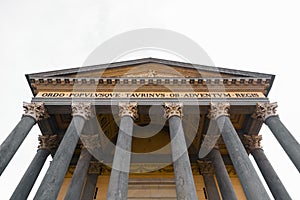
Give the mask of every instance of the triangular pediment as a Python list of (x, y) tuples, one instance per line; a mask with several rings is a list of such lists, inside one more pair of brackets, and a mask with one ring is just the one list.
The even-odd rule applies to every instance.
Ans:
[(237, 70), (230, 69), (217, 67), (207, 66), (197, 64), (193, 64), (174, 61), (165, 60), (153, 58), (145, 58), (147, 59), (142, 59), (104, 64), (91, 66), (87, 66), (69, 69), (46, 72), (32, 74), (26, 75), (30, 78), (35, 78), (68, 77), (97, 78), (104, 77), (102, 78), (128, 77), (182, 77), (205, 78), (221, 78), (238, 77), (269, 78), (273, 75), (260, 73)]
[[(126, 85), (126, 87), (131, 84), (149, 85), (149, 91), (154, 86), (159, 86), (155, 89), (159, 89), (161, 86), (170, 84), (178, 88), (182, 88), (177, 86), (178, 83), (183, 84), (187, 83), (193, 85), (201, 91), (201, 84), (205, 88), (207, 84), (213, 84), (215, 88), (220, 84), (228, 85), (229, 90), (237, 89), (240, 85), (244, 85), (244, 89), (247, 90), (248, 84), (255, 85), (260, 85), (259, 89), (266, 95), (270, 89), (275, 76), (268, 74), (238, 70), (194, 64), (180, 62), (153, 58), (144, 58), (146, 59), (141, 59), (89, 66), (60, 70), (38, 73), (25, 75), (35, 96), (39, 91), (60, 90), (66, 91), (71, 90), (74, 84), (85, 85), (88, 87), (96, 87), (100, 90), (112, 90), (112, 86), (116, 84)], [(237, 86), (234, 88), (231, 86), (233, 85)]]

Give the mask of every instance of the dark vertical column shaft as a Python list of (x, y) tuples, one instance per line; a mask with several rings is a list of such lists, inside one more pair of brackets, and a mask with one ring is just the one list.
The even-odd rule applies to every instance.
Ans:
[(30, 164), (18, 185), (15, 190), (10, 199), (12, 200), (16, 200), (27, 199), (28, 195), (29, 195), (36, 180), (48, 156), (50, 155), (51, 151), (55, 150), (57, 148), (58, 144), (57, 135), (43, 135), (45, 136), (40, 135), (38, 139), (39, 139), (40, 143), (39, 148), (34, 158)]
[(204, 182), (206, 189), (208, 197), (209, 200), (220, 200), (219, 191), (218, 191), (216, 183), (214, 177), (214, 171), (211, 162), (205, 161), (198, 161), (198, 163), (201, 175), (203, 176)]
[(97, 183), (98, 176), (101, 174), (101, 163), (97, 161), (91, 161), (89, 166), (87, 175), (84, 187), (82, 191), (81, 198), (79, 199), (83, 200), (87, 200), (96, 199), (97, 197), (98, 192), (96, 191), (95, 190)]
[(73, 103), (72, 108), (72, 113), (73, 117), (69, 126), (62, 140), (48, 169), (34, 198), (34, 199), (39, 200), (41, 199), (46, 200), (51, 200), (56, 199), (58, 194), (65, 175), (72, 157), (80, 135), (84, 126), (86, 120), (88, 120), (91, 116), (91, 104), (77, 103)]
[(250, 152), (254, 158), (266, 182), (273, 196), (276, 200), (291, 200), (291, 198), (285, 188), (271, 164), (267, 158), (263, 150), (260, 145), (260, 140), (261, 142), (262, 136), (260, 135), (244, 135), (246, 147)]
[(131, 150), (132, 137), (133, 129), (133, 119), (136, 119), (138, 117), (137, 112), (137, 103), (119, 103), (119, 114), (121, 118), (117, 143), (114, 156), (112, 169), (110, 177), (109, 186), (107, 196), (107, 200), (123, 200), (127, 199), (128, 185), (128, 180), (130, 168)]
[(90, 200), (94, 199), (95, 190), (98, 177), (98, 174), (88, 174), (85, 186), (84, 185), (83, 193), (81, 199), (82, 200)]
[(300, 173), (300, 146), (298, 142), (284, 125), (276, 113), (277, 103), (258, 103), (257, 106), (256, 114), (258, 118), (262, 118), (267, 126), (268, 126), (280, 144), (287, 154), (298, 170)]
[(217, 188), (214, 178), (215, 177), (211, 174), (203, 174), (203, 177), (206, 189), (207, 189), (208, 199), (211, 200), (220, 200), (219, 192), (218, 192)]
[(90, 161), (92, 157), (88, 151), (84, 146), (81, 150), (81, 153), (74, 172), (67, 192), (65, 198), (65, 200), (79, 200), (82, 190), (84, 183), (85, 177), (86, 177)]
[(216, 120), (218, 128), (219, 128), (225, 144), (230, 156), (236, 171), (240, 180), (245, 193), (247, 199), (263, 199), (265, 200), (270, 199), (251, 162), (246, 151), (233, 126), (229, 118), (229, 110), (230, 106), (229, 103), (223, 103), (213, 104), (212, 102), (211, 106), (210, 117), (215, 120)]
[(300, 173), (300, 145), (289, 131), (284, 125), (281, 121), (278, 116), (269, 116), (265, 121), (266, 125), (268, 125), (268, 126), (278, 141), (287, 154), (298, 170)]
[(237, 200), (236, 194), (235, 193), (229, 176), (223, 160), (221, 155), (218, 149), (217, 148), (213, 148), (209, 154), (210, 155), (208, 155), (211, 160), (214, 167), (215, 172), (218, 183), (221, 193), (223, 199), (226, 200)]
[(176, 187), (177, 199), (198, 199), (197, 196), (193, 176), (191, 169), (190, 161), (188, 155), (184, 134), (182, 124), (181, 117), (183, 116), (182, 109), (182, 104), (170, 103), (165, 103), (165, 110), (166, 114), (165, 115), (169, 122), (169, 126), (171, 139), (172, 155), (174, 170), (175, 175)]
[(18, 149), (32, 128), (36, 123), (39, 120), (43, 119), (46, 115), (46, 111), (43, 103), (24, 103), (23, 108), (24, 106), (25, 112), (25, 113), (20, 121), (1, 145), (0, 148), (0, 175), (1, 175)]

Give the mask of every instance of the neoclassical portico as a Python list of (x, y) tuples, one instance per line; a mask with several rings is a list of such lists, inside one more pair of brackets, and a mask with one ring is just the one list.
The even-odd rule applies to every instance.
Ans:
[(291, 199), (287, 191), (260, 146), (261, 135), (260, 130), (264, 123), (269, 127), (298, 170), (300, 166), (300, 145), (280, 120), (275, 111), (277, 104), (270, 102), (267, 96), (274, 79), (273, 75), (218, 68), (150, 58), (145, 59), (74, 69), (26, 75), (34, 96), (31, 103), (24, 103), (25, 113), (21, 120), (0, 147), (0, 174), (2, 173), (34, 125), (38, 124), (42, 134), (39, 138), (40, 145), (36, 154), (10, 199), (26, 199), (48, 156), (53, 158), (35, 195), (35, 199), (100, 199), (115, 200), (147, 198), (152, 199), (177, 199), (181, 200), (208, 199), (216, 200), (223, 199), (270, 199), (248, 156), (253, 156), (271, 192), (275, 199)]

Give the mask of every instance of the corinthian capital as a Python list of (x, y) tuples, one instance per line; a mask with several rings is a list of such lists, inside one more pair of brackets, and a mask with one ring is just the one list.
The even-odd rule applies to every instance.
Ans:
[(100, 134), (88, 135), (82, 134), (81, 133), (80, 138), (82, 142), (84, 147), (90, 150), (92, 149), (93, 150), (101, 147), (100, 138)]
[(24, 112), (23, 116), (29, 116), (35, 119), (35, 121), (39, 121), (43, 119), (43, 118), (47, 118), (48, 116), (46, 109), (43, 102), (29, 103), (23, 102), (23, 106), (25, 113)]
[(92, 114), (92, 104), (90, 103), (77, 102), (73, 102), (72, 105), (72, 116), (80, 116), (84, 118), (85, 120), (89, 120), (92, 116), (93, 112)]
[(244, 142), (245, 148), (250, 151), (254, 150), (255, 149), (259, 149), (263, 148), (261, 146), (262, 135), (244, 135), (244, 140), (243, 138)]
[(198, 162), (199, 169), (201, 174), (203, 175), (204, 174), (212, 174), (214, 173), (214, 169), (212, 163), (209, 161), (202, 161), (198, 160), (197, 162)]
[(183, 117), (183, 112), (182, 107), (183, 109), (183, 104), (181, 103), (167, 103), (167, 101), (164, 105), (165, 111), (165, 118), (169, 119), (169, 118), (173, 116), (177, 116), (181, 118)]
[(101, 173), (101, 169), (102, 165), (99, 161), (91, 161), (89, 166), (88, 173), (91, 174), (99, 174)]
[(268, 103), (257, 103), (256, 106), (256, 116), (254, 117), (259, 118), (260, 118), (264, 120), (265, 121), (268, 117), (272, 116), (276, 116), (277, 115), (276, 112), (276, 108), (278, 107), (277, 102), (272, 103), (266, 102)]
[(119, 105), (119, 115), (120, 117), (125, 116), (129, 116), (133, 118), (134, 120), (138, 119), (137, 106), (139, 105), (135, 102), (128, 102), (130, 103), (124, 102), (120, 102)]
[(211, 106), (208, 116), (210, 119), (216, 119), (221, 116), (229, 116), (230, 103), (226, 102), (223, 103), (221, 102), (217, 103), (211, 103)]
[(52, 151), (58, 148), (59, 144), (57, 135), (40, 135), (38, 136), (39, 144), (38, 148), (41, 149), (48, 149), (46, 150)]

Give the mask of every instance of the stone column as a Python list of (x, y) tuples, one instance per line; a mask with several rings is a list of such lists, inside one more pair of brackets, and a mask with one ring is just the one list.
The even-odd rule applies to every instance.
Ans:
[(33, 126), (40, 120), (48, 116), (46, 112), (46, 110), (44, 106), (44, 103), (25, 103), (24, 101), (23, 106), (25, 112), (23, 115), (22, 119), (20, 121), (1, 145), (0, 148), (0, 175), (1, 175), (20, 146), (30, 131)]
[(231, 122), (229, 117), (229, 113), (230, 103), (222, 103), (220, 102), (216, 104), (211, 102), (211, 107), (210, 111), (209, 116), (212, 120), (216, 120), (217, 125), (220, 131), (227, 149), (231, 158), (233, 164), (240, 180), (245, 193), (247, 199), (262, 199), (266, 200), (270, 199), (252, 164), (244, 147), (238, 136), (238, 135)]
[(100, 163), (96, 161), (91, 161), (91, 162), (89, 166), (88, 173), (85, 185), (81, 196), (81, 200), (87, 200), (94, 199), (95, 194), (95, 190), (97, 182), (98, 176), (100, 175), (101, 171), (101, 163)]
[(185, 139), (181, 118), (183, 117), (182, 104), (180, 103), (165, 103), (165, 117), (168, 119), (170, 132), (172, 152), (172, 157), (174, 169), (175, 176), (176, 188), (177, 199), (179, 200), (198, 199), (197, 196), (192, 172)]
[(209, 161), (198, 161), (198, 164), (200, 172), (203, 177), (206, 189), (207, 189), (208, 199), (211, 200), (220, 200), (219, 192), (216, 185), (214, 177), (214, 170), (211, 162)]
[(51, 200), (56, 199), (63, 181), (63, 180), (68, 168), (80, 135), (84, 126), (86, 120), (91, 119), (92, 112), (91, 103), (72, 103), (72, 114), (73, 118), (62, 140), (48, 169), (42, 181), (34, 198), (36, 200), (41, 200), (39, 199), (47, 200)]
[(208, 155), (209, 159), (211, 160), (215, 170), (216, 176), (221, 193), (223, 199), (233, 200), (237, 200), (237, 198), (229, 176), (225, 165), (218, 147), (216, 147), (218, 146), (214, 147)]
[(85, 178), (87, 174), (90, 161), (92, 157), (87, 148), (83, 146), (81, 150), (81, 153), (74, 172), (67, 192), (65, 198), (65, 200), (79, 200), (80, 198), (81, 192), (84, 184)]
[(284, 125), (281, 121), (276, 113), (277, 103), (257, 103), (256, 116), (258, 118), (262, 119), (265, 123), (270, 129), (280, 144), (287, 154), (298, 170), (300, 173), (300, 146), (298, 142)]
[(34, 158), (29, 166), (26, 171), (11, 197), (10, 199), (13, 200), (27, 199), (28, 196), (46, 160), (50, 153), (55, 151), (56, 150), (58, 146), (58, 142), (57, 135), (39, 135), (38, 139), (40, 143), (36, 154)]
[(285, 188), (271, 164), (264, 153), (264, 152), (260, 144), (261, 139), (262, 141), (262, 136), (260, 135), (244, 135), (245, 146), (247, 150), (251, 153), (255, 160), (272, 194), (276, 200), (291, 200), (291, 198)]
[(130, 169), (131, 149), (132, 138), (133, 130), (133, 120), (138, 118), (137, 109), (137, 103), (119, 103), (119, 115), (121, 118), (119, 130), (116, 147), (113, 162), (110, 178), (109, 186), (107, 196), (107, 200), (123, 200), (127, 199), (128, 187), (128, 178)]

